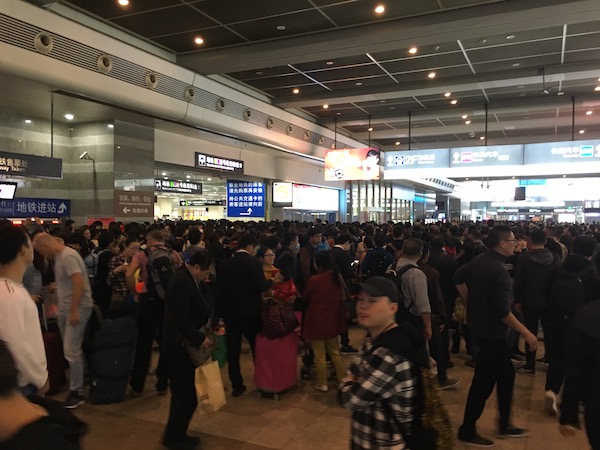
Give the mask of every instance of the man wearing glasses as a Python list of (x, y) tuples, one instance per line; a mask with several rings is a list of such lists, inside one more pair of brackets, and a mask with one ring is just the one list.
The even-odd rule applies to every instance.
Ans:
[(533, 352), (537, 346), (537, 338), (520, 323), (511, 312), (510, 307), (512, 300), (512, 280), (504, 264), (506, 258), (513, 254), (517, 241), (512, 231), (506, 226), (496, 226), (491, 230), (488, 240), (490, 250), (458, 269), (453, 279), (461, 296), (467, 299), (467, 323), (480, 349), (477, 365), (466, 404), (463, 422), (458, 434), (459, 440), (481, 447), (492, 447), (494, 442), (479, 435), (475, 426), (484, 409), (486, 401), (496, 385), (498, 398), (499, 416), (499, 436), (504, 438), (511, 437), (523, 437), (527, 435), (526, 430), (513, 426), (510, 419), (515, 373), (507, 343), (508, 326), (522, 335)]

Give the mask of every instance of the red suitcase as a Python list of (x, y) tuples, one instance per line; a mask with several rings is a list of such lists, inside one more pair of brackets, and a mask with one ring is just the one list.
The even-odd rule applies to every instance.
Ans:
[(297, 353), (298, 333), (295, 331), (287, 335), (276, 339), (269, 339), (261, 333), (256, 337), (254, 362), (255, 368), (254, 383), (257, 388), (262, 394), (271, 395), (277, 400), (280, 394), (291, 389), (297, 385)]

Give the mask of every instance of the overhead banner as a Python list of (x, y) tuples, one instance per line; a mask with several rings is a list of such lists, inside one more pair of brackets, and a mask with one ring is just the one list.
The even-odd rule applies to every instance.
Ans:
[(46, 178), (51, 178), (62, 179), (62, 159), (4, 152), (0, 152), (0, 174), (7, 175), (27, 177)]
[(272, 202), (274, 207), (291, 207), (293, 204), (293, 184), (288, 182), (273, 182), (273, 198)]
[(554, 143), (526, 144), (524, 152), (524, 165), (536, 164), (585, 162), (596, 161), (600, 161), (600, 140), (592, 141), (573, 141)]
[(216, 206), (225, 206), (225, 200), (211, 200), (199, 199), (197, 200), (180, 200), (179, 203), (180, 206), (189, 207), (195, 207)]
[(195, 152), (195, 167), (201, 168), (243, 174), (244, 172), (244, 163), (243, 161), (226, 158), (221, 157), (198, 152)]
[(499, 146), (487, 146), (460, 148), (450, 149), (451, 158), (450, 159), (450, 167), (480, 167), (523, 165), (523, 145), (501, 145)]
[(329, 150), (325, 152), (325, 181), (352, 180), (378, 180), (380, 177), (380, 153), (378, 149), (370, 148), (363, 148), (359, 149), (347, 149)]
[(202, 184), (197, 182), (181, 181), (166, 179), (155, 179), (155, 190), (165, 192), (170, 192), (190, 194), (195, 194), (199, 195), (202, 194)]
[(227, 217), (234, 217), (245, 218), (243, 217), (261, 218), (265, 218), (265, 189), (264, 183), (259, 182), (245, 181), (227, 180)]
[(44, 198), (40, 199), (34, 198), (16, 198), (13, 200), (0, 200), (0, 217), (9, 218), (24, 218), (28, 217), (45, 218), (49, 218), (70, 217), (70, 200), (62, 199), (50, 199)]
[(385, 171), (431, 168), (449, 168), (449, 149), (416, 150), (412, 150), (385, 152), (384, 157), (385, 163), (384, 167)]

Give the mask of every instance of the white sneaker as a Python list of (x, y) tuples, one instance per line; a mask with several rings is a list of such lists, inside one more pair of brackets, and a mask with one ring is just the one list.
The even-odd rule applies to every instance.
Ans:
[(316, 390), (323, 392), (327, 392), (328, 390), (328, 386), (325, 384), (317, 384), (312, 387)]
[(555, 416), (558, 414), (557, 401), (556, 395), (553, 391), (549, 390), (545, 392), (545, 409), (547, 413), (551, 416)]

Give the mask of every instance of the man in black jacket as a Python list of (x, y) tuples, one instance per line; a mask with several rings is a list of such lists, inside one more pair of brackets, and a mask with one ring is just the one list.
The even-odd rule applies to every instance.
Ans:
[[(247, 234), (241, 237), (238, 242), (238, 249), (233, 257), (223, 262), (217, 276), (219, 299), (217, 306), (217, 312), (224, 320), (227, 332), (227, 351), (229, 378), (232, 384), (232, 396), (237, 397), (243, 394), (246, 390), (240, 370), (240, 356), (242, 335), (247, 339), (254, 353), (255, 339), (261, 327), (260, 318), (261, 294), (272, 286), (273, 282), (265, 278), (260, 261), (255, 258), (258, 241), (254, 236)], [(282, 280), (281, 274), (277, 274), (274, 281), (278, 282)]]
[(508, 326), (522, 335), (533, 351), (537, 348), (537, 338), (520, 323), (510, 311), (510, 305), (512, 298), (512, 281), (504, 263), (508, 256), (512, 255), (517, 241), (512, 231), (506, 226), (498, 226), (493, 228), (488, 239), (490, 250), (463, 266), (455, 273), (454, 281), (461, 296), (467, 299), (467, 322), (480, 348), (478, 361), (466, 404), (463, 422), (458, 434), (459, 440), (484, 447), (492, 447), (494, 442), (481, 436), (476, 431), (476, 422), (484, 410), (486, 401), (496, 385), (498, 395), (499, 419), (499, 433), (501, 437), (522, 437), (526, 435), (526, 430), (511, 425), (510, 417), (515, 374), (506, 340)]

